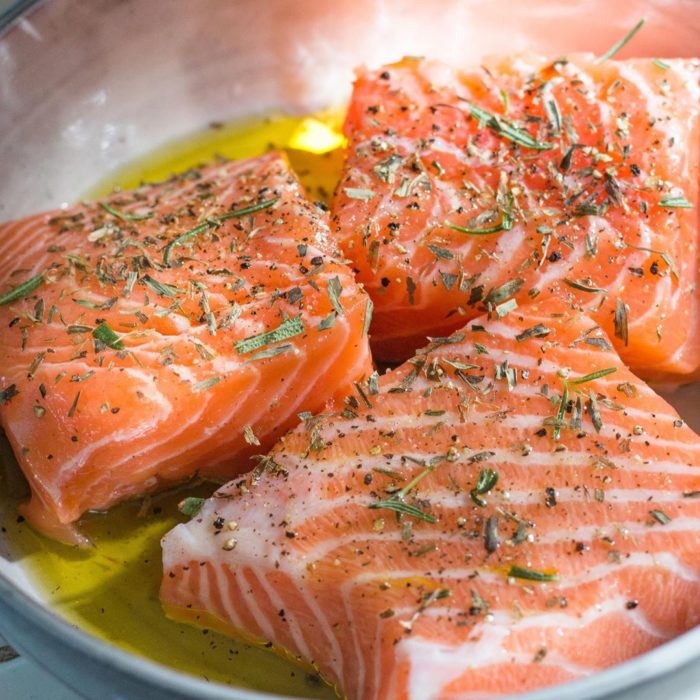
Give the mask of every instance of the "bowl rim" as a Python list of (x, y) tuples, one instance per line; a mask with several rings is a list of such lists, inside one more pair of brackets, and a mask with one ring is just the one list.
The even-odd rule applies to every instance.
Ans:
[[(20, 589), (4, 572), (0, 570), (0, 614), (4, 606), (22, 621), (67, 646), (84, 657), (151, 685), (202, 700), (300, 700), (291, 696), (233, 687), (217, 682), (207, 682), (159, 663), (124, 650), (82, 629)], [(665, 677), (696, 660), (700, 654), (700, 625), (641, 655), (586, 677), (554, 686), (517, 695), (519, 700), (597, 700), (615, 692), (633, 689), (649, 681)], [(46, 0), (15, 0), (0, 15), (0, 40), (12, 30), (16, 22), (44, 4)], [(55, 675), (50, 665), (37, 655), (33, 655), (30, 647), (21, 651)]]

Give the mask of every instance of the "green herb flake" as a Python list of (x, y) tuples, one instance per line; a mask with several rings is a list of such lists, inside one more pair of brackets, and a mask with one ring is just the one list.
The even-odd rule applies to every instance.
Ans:
[(373, 313), (374, 305), (371, 299), (369, 297), (366, 302), (364, 318), (362, 336), (367, 336), (369, 332), (370, 327)]
[(671, 65), (665, 62), (660, 59), (654, 58), (652, 61), (653, 65), (664, 71), (669, 69)]
[(659, 202), (659, 206), (667, 208), (694, 208), (693, 204), (688, 201), (685, 197), (681, 196), (664, 196)]
[(329, 315), (322, 319), (317, 328), (320, 331), (326, 330), (332, 328), (338, 315), (336, 311), (332, 310)]
[(645, 24), (646, 20), (644, 17), (626, 35), (609, 49), (606, 53), (599, 57), (594, 61), (597, 63), (601, 63), (611, 58), (629, 42)]
[(234, 347), (238, 354), (246, 354), (264, 347), (296, 336), (304, 333), (304, 326), (300, 315), (286, 319), (276, 329), (258, 334), (238, 341), (234, 343)]
[(657, 522), (662, 525), (666, 525), (672, 522), (672, 518), (662, 511), (657, 509), (649, 510), (649, 515)]
[(36, 289), (44, 280), (44, 275), (40, 274), (18, 285), (4, 294), (0, 296), (0, 305), (4, 305), (10, 303), (26, 296)]
[(449, 250), (433, 244), (427, 244), (427, 248), (439, 259), (446, 260), (450, 260), (454, 259), (454, 254)]
[(616, 372), (617, 368), (613, 367), (609, 367), (587, 374), (575, 379), (567, 381), (569, 385), (580, 385), (600, 378), (611, 374)]
[(568, 387), (568, 383), (565, 382), (559, 404), (557, 414), (555, 418), (553, 433), (553, 438), (556, 442), (560, 439), (561, 429), (565, 424), (565, 414), (568, 403), (569, 392)]
[(552, 143), (538, 141), (528, 132), (470, 103), (469, 106), (471, 115), (479, 121), (480, 125), (484, 125), (499, 135), (515, 143), (524, 147), (536, 150), (549, 150), (553, 148)]
[(233, 210), (217, 216), (212, 217), (177, 237), (164, 248), (163, 257), (163, 262), (166, 266), (170, 266), (170, 255), (174, 247), (178, 246), (206, 231), (210, 228), (217, 226), (228, 219), (237, 218), (264, 210), (274, 205), (279, 201), (279, 197), (274, 197), (239, 209)]
[[(470, 490), (470, 496), (473, 502), (480, 507), (485, 507), (487, 504), (480, 496), (487, 494), (497, 485), (499, 478), (498, 472), (488, 468), (480, 470), (476, 486)], [(482, 454), (487, 454), (492, 457), (494, 453), (479, 453)], [(477, 455), (474, 455), (471, 460), (473, 460)]]
[(616, 301), (614, 320), (614, 326), (615, 336), (623, 340), (625, 346), (628, 346), (628, 317), (627, 308), (624, 302), (619, 297)]
[(115, 331), (111, 329), (107, 323), (104, 322), (92, 330), (92, 334), (96, 341), (103, 344), (105, 346), (115, 350), (122, 350), (124, 347), (119, 335)]
[(187, 497), (178, 503), (178, 510), (184, 515), (191, 517), (198, 514), (204, 504), (206, 499), (198, 497)]
[(285, 353), (293, 349), (293, 344), (285, 344), (279, 346), (266, 348), (255, 353), (246, 359), (246, 363), (268, 359), (272, 358)]
[(199, 393), (210, 389), (220, 383), (222, 377), (218, 376), (214, 376), (204, 380), (203, 380), (192, 385), (191, 390), (194, 393)]
[(550, 582), (559, 580), (559, 576), (554, 573), (544, 572), (522, 567), (516, 565), (512, 565), (507, 572), (508, 578), (513, 578), (537, 582)]
[(451, 229), (467, 235), (488, 235), (504, 231), (510, 231), (513, 226), (514, 220), (512, 212), (513, 202), (513, 195), (508, 193), (505, 203), (501, 212), (501, 218), (500, 222), (491, 226), (480, 228), (468, 228), (457, 225), (447, 220), (444, 221), (444, 225)]
[(607, 290), (590, 285), (586, 284), (586, 283), (566, 278), (563, 278), (563, 282), (569, 286), (577, 290), (589, 293), (604, 294), (608, 294)]
[(542, 324), (538, 324), (534, 326), (523, 331), (515, 336), (517, 342), (523, 342), (523, 341), (531, 338), (544, 337), (550, 334), (551, 330)]
[(375, 197), (376, 193), (372, 190), (359, 188), (345, 187), (344, 191), (347, 196), (352, 199), (356, 199), (368, 201)]
[(99, 202), (99, 206), (114, 217), (126, 222), (143, 221), (152, 218), (153, 215), (150, 213), (141, 215), (130, 213), (126, 213), (119, 210), (104, 202)]
[(161, 297), (173, 298), (180, 290), (176, 287), (172, 285), (162, 283), (152, 277), (148, 273), (141, 278), (141, 282), (145, 284)]
[(385, 509), (395, 511), (399, 516), (404, 515), (411, 516), (429, 523), (433, 524), (437, 522), (435, 518), (416, 507), (405, 503), (397, 499), (389, 499), (372, 503), (367, 506), (371, 509)]
[(327, 285), (327, 290), (329, 299), (332, 306), (338, 315), (342, 316), (344, 312), (340, 299), (343, 289), (342, 285), (338, 276), (336, 276), (328, 280)]
[(69, 418), (72, 418), (76, 412), (81, 393), (82, 392), (78, 391), (69, 409), (68, 414), (67, 414)]
[(0, 404), (5, 404), (20, 393), (15, 384), (11, 384), (0, 391)]
[(589, 391), (589, 400), (587, 404), (588, 411), (595, 430), (598, 434), (602, 428), (603, 424), (599, 409), (596, 395), (594, 391)]

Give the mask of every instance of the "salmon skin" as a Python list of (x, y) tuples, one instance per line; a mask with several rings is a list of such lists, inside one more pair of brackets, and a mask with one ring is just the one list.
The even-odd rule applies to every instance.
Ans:
[(335, 392), (345, 393), (355, 380), (371, 371), (366, 328), (371, 303), (329, 242), (327, 216), (305, 198), (302, 188), (282, 157), (273, 153), (256, 159), (216, 165), (113, 197), (105, 202), (81, 205), (8, 223), (0, 228), (0, 372), (2, 395), (0, 419), (33, 492), (26, 512), (36, 526), (59, 537), (71, 536), (61, 525), (73, 522), (88, 509), (105, 509), (122, 500), (198, 476), (225, 481), (250, 468), (249, 456), (263, 452), (297, 420), (298, 412), (320, 409)]
[(698, 300), (698, 192), (700, 173), (700, 63), (697, 59), (658, 61), (647, 59), (596, 62), (590, 54), (553, 61), (532, 55), (487, 62), (477, 70), (462, 73), (436, 61), (409, 59), (374, 70), (359, 70), (344, 129), (349, 140), (346, 165), (332, 204), (332, 225), (376, 306), (372, 335), (373, 350), (379, 360), (403, 360), (430, 335), (446, 335), (487, 309), (553, 295), (580, 305), (605, 329), (627, 365), (645, 379), (688, 380), (700, 374), (700, 330)]
[(700, 623), (700, 440), (673, 409), (622, 364), (605, 334), (590, 317), (551, 298), (500, 318), (480, 317), (452, 336), (437, 338), (402, 367), (359, 384), (350, 397), (286, 435), (252, 474), (219, 490), (193, 519), (165, 535), (162, 600), (169, 615), (269, 643), (311, 662), (351, 700), (468, 700), (516, 693), (582, 677), (648, 650)]

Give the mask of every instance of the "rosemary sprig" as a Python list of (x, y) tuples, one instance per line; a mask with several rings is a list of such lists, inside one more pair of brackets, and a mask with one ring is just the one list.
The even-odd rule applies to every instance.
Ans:
[(488, 126), (491, 130), (509, 140), (522, 146), (536, 150), (549, 150), (553, 148), (553, 144), (546, 142), (537, 141), (530, 133), (482, 109), (469, 102), (469, 108), (472, 116), (478, 119), (480, 124)]
[(532, 581), (539, 582), (545, 582), (558, 581), (559, 577), (557, 574), (553, 573), (542, 572), (535, 570), (514, 565), (509, 568), (507, 575), (509, 577)]
[(507, 231), (511, 230), (514, 222), (512, 211), (513, 202), (513, 198), (512, 194), (508, 193), (505, 203), (501, 213), (501, 221), (491, 226), (480, 228), (471, 228), (463, 227), (446, 220), (444, 225), (461, 233), (472, 235), (487, 235), (503, 231)]
[(659, 206), (667, 208), (694, 208), (692, 203), (688, 201), (685, 197), (681, 196), (664, 196), (659, 202)]
[(611, 58), (629, 42), (645, 24), (646, 20), (647, 19), (643, 18), (635, 25), (635, 27), (631, 30), (620, 40), (610, 48), (607, 52), (596, 59), (594, 63), (601, 63)]
[(405, 503), (397, 499), (390, 499), (388, 500), (375, 502), (368, 505), (369, 509), (386, 509), (391, 510), (400, 515), (408, 515), (432, 524), (436, 522), (435, 518), (416, 507)]
[(304, 332), (304, 325), (300, 315), (284, 320), (278, 327), (273, 330), (254, 335), (238, 341), (233, 346), (239, 354), (245, 354), (272, 344), (291, 338)]
[(44, 280), (44, 275), (40, 274), (18, 285), (4, 294), (0, 296), (0, 305), (4, 305), (10, 303), (27, 295), (39, 286)]
[(121, 212), (105, 202), (99, 202), (99, 206), (114, 217), (126, 222), (130, 222), (146, 220), (152, 218), (153, 214), (151, 213), (141, 215)]
[(224, 221), (233, 218), (237, 218), (263, 210), (272, 206), (279, 201), (279, 197), (276, 197), (239, 209), (227, 212), (221, 215), (210, 218), (198, 225), (182, 234), (169, 243), (164, 249), (163, 256), (163, 264), (170, 267), (170, 255), (173, 248), (202, 233), (212, 227), (217, 226)]
[(580, 385), (597, 379), (611, 374), (616, 372), (618, 368), (612, 367), (602, 369), (585, 375), (573, 380), (568, 380), (568, 385)]

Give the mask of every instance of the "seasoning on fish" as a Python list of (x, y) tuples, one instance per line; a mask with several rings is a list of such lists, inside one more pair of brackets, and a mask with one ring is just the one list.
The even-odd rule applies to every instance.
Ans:
[[(365, 324), (368, 299), (329, 241), (326, 215), (305, 198), (302, 188), (281, 156), (270, 154), (253, 160), (220, 164), (114, 196), (105, 201), (29, 217), (0, 226), (0, 388), (3, 392), (0, 419), (33, 492), (25, 511), (34, 525), (63, 539), (78, 535), (65, 526), (90, 509), (105, 509), (123, 499), (159, 489), (197, 475), (224, 481), (247, 469), (249, 455), (263, 452), (305, 411), (321, 409), (325, 401), (371, 371)], [(319, 330), (320, 322), (342, 305), (333, 325)]]
[[(502, 314), (550, 294), (579, 304), (603, 327), (627, 365), (644, 378), (687, 380), (700, 375), (700, 316), (698, 274), (700, 223), (700, 60), (669, 59), (662, 74), (651, 59), (599, 60), (588, 54), (550, 60), (530, 55), (487, 61), (478, 69), (460, 72), (436, 61), (410, 58), (375, 70), (359, 69), (344, 128), (349, 141), (346, 164), (332, 205), (332, 226), (376, 305), (371, 332), (375, 356), (386, 361), (404, 360), (431, 335), (446, 335), (485, 311)], [(492, 293), (505, 290), (498, 303)]]
[[(487, 698), (530, 690), (585, 676), (644, 652), (700, 623), (700, 500), (689, 497), (700, 489), (700, 438), (680, 420), (675, 411), (623, 365), (604, 333), (589, 316), (556, 299), (535, 302), (502, 319), (483, 316), (449, 338), (438, 338), (408, 362), (380, 378), (363, 403), (354, 394), (285, 436), (255, 472), (220, 489), (188, 523), (179, 525), (164, 537), (164, 575), (160, 596), (170, 616), (270, 644), (312, 663), (351, 700)], [(234, 549), (216, 529), (214, 522), (236, 522)], [(584, 345), (584, 337), (604, 342)]]

